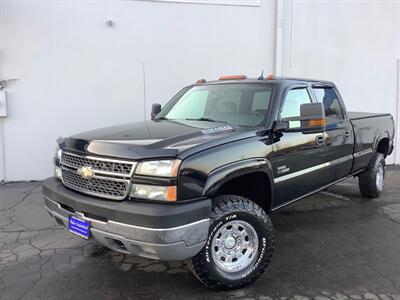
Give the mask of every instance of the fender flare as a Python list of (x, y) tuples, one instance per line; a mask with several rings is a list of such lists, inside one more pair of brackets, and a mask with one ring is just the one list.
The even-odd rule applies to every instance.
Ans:
[[(389, 148), (388, 150), (390, 153), (390, 136), (388, 132), (387, 131), (383, 134), (378, 133), (375, 137), (372, 148), (374, 153), (376, 153), (377, 152), (379, 143), (384, 139), (388, 139), (389, 145), (388, 144)], [(389, 152), (388, 155), (390, 154)]]
[(267, 176), (268, 180), (265, 185), (268, 185), (270, 193), (270, 206), (268, 210), (269, 212), (272, 208), (272, 205), (274, 201), (274, 196), (275, 192), (272, 167), (270, 163), (267, 159), (263, 158), (251, 158), (253, 159), (248, 159), (231, 163), (220, 167), (210, 172), (203, 191), (203, 196), (207, 197), (212, 198), (221, 187), (226, 183), (233, 179), (238, 178), (238, 177), (256, 172), (262, 172)]

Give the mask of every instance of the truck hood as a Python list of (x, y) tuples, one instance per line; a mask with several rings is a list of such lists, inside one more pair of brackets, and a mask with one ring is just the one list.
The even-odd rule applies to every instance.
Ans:
[(64, 150), (89, 154), (123, 158), (135, 159), (173, 157), (177, 156), (183, 158), (188, 155), (229, 142), (250, 137), (256, 135), (256, 131), (227, 124), (218, 122), (175, 120), (153, 120), (151, 121), (139, 122), (99, 129), (78, 134), (61, 140), (60, 145)]

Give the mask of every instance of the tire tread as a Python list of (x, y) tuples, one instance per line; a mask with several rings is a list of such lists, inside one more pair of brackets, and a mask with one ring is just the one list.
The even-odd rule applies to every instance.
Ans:
[(382, 163), (384, 167), (385, 165), (385, 159), (383, 154), (379, 153), (375, 153), (371, 160), (370, 164), (367, 170), (366, 170), (359, 175), (359, 188), (361, 193), (364, 197), (371, 198), (375, 198), (379, 197), (380, 193), (381, 192), (377, 189), (375, 179), (376, 181), (376, 174), (378, 166)]
[(208, 272), (204, 266), (205, 260), (193, 258), (191, 261), (191, 270), (198, 279), (209, 288), (216, 288), (228, 290), (242, 287), (248, 285), (259, 277), (265, 270), (271, 260), (274, 247), (275, 236), (272, 223), (270, 219), (266, 214), (263, 209), (253, 202), (243, 197), (234, 195), (224, 195), (216, 198), (213, 202), (213, 206), (211, 214), (211, 220), (212, 222), (219, 219), (225, 215), (236, 211), (244, 211), (256, 216), (262, 220), (266, 227), (268, 234), (267, 236), (269, 240), (267, 243), (268, 247), (266, 250), (266, 256), (257, 267), (257, 269), (243, 280), (239, 282), (223, 283), (214, 277), (212, 273)]

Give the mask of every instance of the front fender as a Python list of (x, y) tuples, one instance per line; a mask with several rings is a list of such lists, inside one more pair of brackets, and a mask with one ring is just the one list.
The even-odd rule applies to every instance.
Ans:
[(256, 172), (262, 172), (266, 174), (269, 181), (265, 183), (269, 188), (271, 200), (270, 202), (272, 205), (274, 197), (273, 176), (272, 167), (270, 163), (267, 159), (261, 158), (253, 158), (235, 162), (222, 166), (212, 171), (209, 175), (204, 188), (203, 196), (211, 198), (215, 196), (218, 190), (226, 183), (233, 179), (238, 177)]

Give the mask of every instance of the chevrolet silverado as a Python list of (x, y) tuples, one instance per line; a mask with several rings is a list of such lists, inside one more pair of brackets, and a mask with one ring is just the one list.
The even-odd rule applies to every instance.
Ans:
[(59, 139), (54, 159), (55, 175), (44, 182), (43, 187), (45, 206), (51, 216), (70, 232), (86, 239), (92, 239), (116, 251), (153, 259), (168, 260), (190, 259), (194, 275), (208, 287), (226, 289), (238, 288), (250, 283), (259, 277), (270, 263), (274, 246), (274, 229), (269, 217), (270, 213), (352, 176), (358, 176), (361, 195), (375, 199), (383, 191), (385, 174), (385, 158), (393, 152), (394, 122), (390, 114), (348, 112), (336, 86), (329, 81), (273, 77), (250, 79), (243, 75), (223, 76), (215, 81), (200, 80), (182, 89), (161, 109), (161, 104), (153, 104), (150, 120), (91, 131)]

